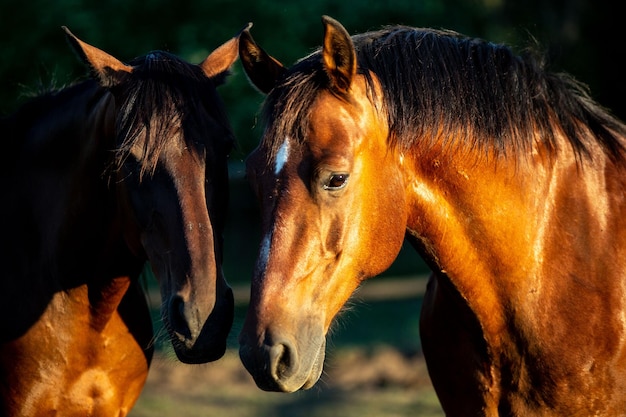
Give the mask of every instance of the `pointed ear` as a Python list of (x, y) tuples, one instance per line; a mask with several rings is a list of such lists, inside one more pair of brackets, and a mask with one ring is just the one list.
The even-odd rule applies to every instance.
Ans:
[(119, 83), (123, 75), (133, 71), (133, 67), (126, 65), (114, 57), (101, 50), (82, 41), (72, 34), (68, 28), (64, 26), (62, 28), (65, 32), (68, 40), (74, 51), (78, 54), (82, 61), (88, 65), (103, 87), (110, 87)]
[(351, 37), (344, 27), (337, 21), (327, 16), (323, 16), (322, 20), (324, 27), (324, 38), (322, 52), (322, 61), (331, 83), (331, 88), (337, 92), (342, 94), (346, 94), (350, 87), (351, 82), (357, 70), (357, 63), (356, 52)]
[(248, 23), (239, 33), (216, 49), (199, 65), (202, 69), (205, 75), (210, 78), (218, 78), (217, 83), (221, 84), (228, 73), (229, 69), (238, 57), (238, 51), (241, 34), (252, 26), (252, 23)]
[(269, 55), (260, 47), (256, 43), (251, 35), (248, 27), (241, 34), (239, 46), (239, 53), (243, 67), (250, 81), (258, 90), (264, 94), (268, 94), (275, 85), (278, 79), (287, 69), (277, 60)]

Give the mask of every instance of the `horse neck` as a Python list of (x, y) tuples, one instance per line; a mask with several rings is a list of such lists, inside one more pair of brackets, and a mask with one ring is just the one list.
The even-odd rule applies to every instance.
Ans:
[[(407, 192), (409, 207), (408, 231), (415, 239), (422, 254), (437, 274), (450, 280), (479, 318), (487, 333), (497, 334), (506, 324), (504, 315), (493, 314), (494, 311), (506, 311), (512, 300), (522, 310), (524, 305), (518, 301), (528, 299), (528, 294), (536, 294), (537, 300), (547, 297), (547, 290), (541, 288), (541, 283), (557, 279), (556, 275), (575, 276), (587, 275), (584, 279), (594, 280), (602, 276), (602, 266), (594, 270), (590, 265), (606, 264), (606, 255), (615, 255), (615, 241), (610, 241), (606, 233), (617, 225), (626, 208), (618, 195), (624, 195), (626, 181), (619, 179), (619, 167), (612, 164), (600, 149), (593, 150), (592, 160), (578, 161), (569, 143), (562, 143), (556, 156), (548, 157), (540, 150), (526, 160), (514, 160), (461, 156), (441, 157), (443, 152), (414, 159), (414, 168), (407, 174)], [(626, 236), (620, 236), (623, 243)], [(622, 190), (615, 194), (618, 187)]]
[(112, 240), (108, 235), (114, 208), (106, 180), (103, 176), (108, 156), (105, 152), (113, 146), (115, 127), (114, 101), (111, 95), (95, 83), (88, 81), (57, 93), (49, 100), (47, 110), (41, 111), (15, 139), (21, 141), (12, 169), (8, 172), (14, 204), (7, 209), (7, 228), (14, 236), (19, 236), (19, 230), (30, 230), (29, 239), (16, 240), (14, 251), (18, 253), (29, 254), (26, 259), (22, 254), (20, 264), (13, 268), (16, 275), (42, 279), (46, 276), (44, 285), (73, 286), (84, 280), (85, 268), (95, 268), (94, 263), (105, 249), (103, 245)]

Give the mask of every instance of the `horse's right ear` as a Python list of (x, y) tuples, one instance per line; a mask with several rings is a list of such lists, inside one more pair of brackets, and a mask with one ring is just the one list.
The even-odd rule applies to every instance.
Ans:
[(127, 65), (105, 52), (78, 39), (67, 27), (63, 26), (65, 32), (68, 40), (74, 51), (78, 54), (82, 61), (88, 65), (97, 77), (101, 85), (105, 87), (110, 87), (115, 85), (121, 80), (121, 75), (132, 72), (133, 67)]
[(245, 71), (251, 83), (260, 91), (265, 94), (269, 93), (275, 85), (278, 79), (286, 70), (284, 66), (277, 60), (269, 55), (260, 47), (256, 43), (251, 35), (248, 26), (241, 34), (239, 40), (239, 55)]

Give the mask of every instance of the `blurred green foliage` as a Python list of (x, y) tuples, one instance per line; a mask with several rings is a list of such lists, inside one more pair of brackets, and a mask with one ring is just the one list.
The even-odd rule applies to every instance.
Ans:
[[(215, 48), (234, 35), (249, 22), (254, 22), (252, 33), (259, 44), (287, 66), (308, 54), (322, 42), (321, 15), (326, 14), (338, 19), (353, 34), (392, 24), (453, 29), (467, 35), (509, 44), (518, 50), (535, 41), (548, 53), (554, 69), (568, 71), (591, 87), (592, 95), (622, 118), (626, 117), (626, 104), (622, 99), (626, 91), (620, 63), (625, 61), (626, 49), (621, 45), (625, 39), (614, 3), (605, 0), (528, 0), (522, 2), (514, 0), (250, 0), (103, 0), (0, 0), (0, 114), (10, 113), (37, 91), (62, 86), (87, 76), (88, 72), (75, 56), (65, 41), (61, 26), (66, 25), (81, 39), (126, 61), (156, 49), (166, 50), (198, 64)], [(231, 210), (226, 232), (225, 271), (230, 282), (246, 282), (250, 277), (260, 237), (256, 205), (243, 178), (242, 160), (256, 145), (260, 132), (256, 117), (263, 98), (248, 82), (238, 62), (226, 84), (219, 88), (240, 146), (231, 156)], [(405, 248), (388, 274), (400, 274), (424, 271), (425, 267), (410, 248)]]
[[(254, 22), (252, 33), (258, 43), (271, 54), (288, 66), (321, 44), (322, 34), (321, 15), (326, 14), (338, 19), (353, 34), (392, 24), (452, 29), (467, 35), (505, 43), (519, 49), (535, 42), (547, 52), (554, 69), (569, 72), (591, 87), (592, 95), (622, 118), (626, 118), (626, 85), (620, 63), (626, 61), (620, 14), (615, 12), (615, 3), (607, 0), (530, 0), (370, 0), (359, 1), (339, 0), (112, 0), (104, 1), (82, 0), (0, 0), (0, 114), (10, 113), (37, 91), (62, 86), (87, 76), (88, 72), (75, 56), (65, 41), (61, 26), (66, 25), (81, 39), (126, 61), (156, 49), (169, 51), (191, 62), (199, 63), (215, 48), (234, 35), (249, 22)], [(238, 62), (226, 84), (219, 88), (240, 146), (231, 156), (231, 186), (230, 217), (226, 232), (225, 273), (230, 282), (246, 282), (250, 277), (260, 237), (256, 205), (243, 178), (242, 160), (256, 145), (260, 132), (256, 117), (263, 98), (248, 82)], [(424, 273), (424, 265), (411, 248), (405, 248), (387, 274)]]
[[(320, 45), (322, 33), (320, 15), (327, 14), (341, 21), (351, 34), (371, 30), (390, 24), (401, 24), (452, 29), (468, 35), (508, 43), (517, 48), (524, 47), (532, 36), (545, 49), (549, 50), (554, 67), (571, 73), (591, 87), (594, 97), (621, 117), (626, 116), (626, 105), (620, 100), (626, 91), (618, 61), (622, 63), (626, 50), (621, 44), (624, 38), (614, 4), (606, 0), (544, 0), (375, 0), (356, 1), (318, 0), (235, 0), (115, 0), (101, 1), (79, 0), (0, 0), (0, 83), (0, 113), (5, 114), (13, 110), (31, 94), (53, 85), (61, 86), (86, 75), (86, 71), (67, 46), (60, 27), (65, 24), (80, 38), (126, 61), (155, 49), (167, 50), (193, 62), (200, 62), (209, 52), (232, 36), (249, 21), (255, 23), (252, 32), (258, 43), (285, 64), (290, 64)], [(259, 134), (256, 119), (262, 96), (250, 86), (237, 63), (231, 77), (220, 91), (226, 103), (240, 146), (233, 158), (240, 161), (254, 147)]]

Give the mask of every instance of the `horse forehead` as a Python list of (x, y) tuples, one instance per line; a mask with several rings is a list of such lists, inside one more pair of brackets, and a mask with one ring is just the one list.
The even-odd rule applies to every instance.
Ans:
[(321, 91), (311, 104), (308, 120), (308, 129), (303, 138), (283, 137), (265, 138), (265, 145), (258, 148), (250, 155), (246, 162), (247, 169), (255, 170), (263, 165), (272, 169), (265, 172), (271, 176), (278, 176), (288, 164), (300, 159), (311, 157), (316, 160), (330, 158), (335, 155), (344, 155), (349, 154), (362, 138), (367, 137), (367, 131), (383, 131), (381, 124), (385, 121), (380, 116), (376, 103), (372, 102), (368, 93), (365, 77), (358, 76), (351, 90), (350, 97), (346, 99), (338, 97), (328, 90)]
[(362, 120), (362, 116), (359, 111), (349, 104), (335, 98), (326, 98), (322, 97), (314, 105), (311, 110), (307, 134), (303, 143), (316, 155), (332, 152), (333, 148), (345, 148), (346, 142), (355, 137), (355, 133), (362, 131), (365, 124)]
[(325, 92), (319, 95), (311, 109), (310, 124), (310, 141), (316, 141), (315, 145), (323, 147), (333, 146), (338, 138), (344, 141), (348, 138), (356, 138), (372, 130), (380, 130), (380, 124), (384, 121), (379, 114), (378, 107), (367, 93), (364, 81), (353, 85), (349, 98), (340, 98), (329, 92)]

